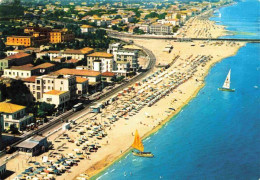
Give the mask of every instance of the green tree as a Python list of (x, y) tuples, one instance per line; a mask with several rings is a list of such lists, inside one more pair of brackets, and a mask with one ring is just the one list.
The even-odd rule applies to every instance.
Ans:
[(9, 100), (10, 98), (12, 103), (26, 106), (31, 103), (33, 102), (33, 96), (28, 88), (23, 82), (24, 81), (18, 80), (14, 80), (14, 82), (13, 80), (8, 88), (7, 86), (7, 96)]
[(55, 111), (55, 106), (54, 104), (50, 104), (45, 102), (42, 102), (38, 107), (37, 116), (39, 117), (43, 117), (41, 118), (48, 116), (48, 115), (52, 115)]
[(17, 127), (13, 124), (10, 125), (10, 130), (12, 134), (18, 134), (19, 132)]
[(0, 84), (0, 102), (4, 101), (6, 99), (7, 95), (7, 89), (5, 84), (1, 83)]

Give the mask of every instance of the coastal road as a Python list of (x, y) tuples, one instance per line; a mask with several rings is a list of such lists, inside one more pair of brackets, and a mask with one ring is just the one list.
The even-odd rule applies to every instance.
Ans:
[(231, 38), (195, 38), (178, 38), (171, 35), (135, 35), (127, 33), (116, 32), (111, 30), (108, 30), (107, 32), (110, 37), (117, 38), (123, 38), (140, 39), (155, 39), (172, 40), (176, 40), (183, 41), (187, 40), (196, 41), (232, 41), (245, 42), (256, 43), (260, 43), (260, 39), (255, 39)]

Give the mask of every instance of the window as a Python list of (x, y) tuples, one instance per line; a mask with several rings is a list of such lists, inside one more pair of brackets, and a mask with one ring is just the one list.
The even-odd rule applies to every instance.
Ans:
[(40, 86), (37, 86), (37, 90), (40, 90)]
[(6, 122), (5, 125), (5, 127), (8, 127), (9, 125), (10, 124)]
[(40, 80), (37, 80), (37, 84), (40, 84)]
[(6, 118), (9, 118), (9, 115), (6, 115)]

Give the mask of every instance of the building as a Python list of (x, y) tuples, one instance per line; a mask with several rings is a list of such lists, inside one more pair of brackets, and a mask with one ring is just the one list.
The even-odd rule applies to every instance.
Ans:
[(116, 77), (115, 73), (109, 72), (105, 72), (101, 74), (102, 82), (112, 83), (114, 81)]
[(49, 75), (35, 76), (31, 76), (33, 77), (23, 79), (24, 83), (29, 89), (37, 101), (39, 101), (43, 98), (43, 94), (52, 90), (65, 91), (69, 91), (70, 93), (70, 99), (72, 99), (76, 98), (76, 76), (66, 75), (59, 74), (61, 75)]
[(101, 73), (97, 71), (81, 69), (72, 69), (64, 68), (62, 69), (61, 69), (52, 73), (52, 74), (57, 75), (70, 75), (78, 77), (87, 78), (88, 80), (88, 84), (89, 84), (88, 88), (88, 92), (92, 93), (97, 91), (97, 89), (101, 88), (100, 83), (101, 85)]
[(156, 21), (161, 24), (173, 24), (171, 25), (176, 26), (180, 25), (180, 23), (179, 19), (163, 19)]
[(50, 43), (60, 43), (74, 41), (75, 39), (75, 38), (74, 34), (66, 29), (55, 29), (51, 32), (50, 33)]
[(123, 62), (129, 62), (130, 66), (130, 70), (134, 72), (137, 72), (138, 68), (139, 70), (138, 55), (138, 50), (123, 49), (119, 49), (121, 50), (118, 50), (113, 53), (114, 57), (114, 61), (115, 59), (116, 63)]
[(87, 78), (80, 77), (76, 77), (77, 87), (77, 95), (81, 95), (80, 96), (84, 95), (88, 93), (88, 83), (89, 85), (88, 80)]
[(94, 53), (87, 55), (87, 66), (89, 70), (99, 71), (100, 72), (104, 72), (109, 71), (107, 72), (112, 72), (113, 68), (113, 54), (108, 53), (104, 52), (94, 52)]
[(48, 142), (46, 137), (39, 136), (35, 136), (23, 141), (15, 146), (21, 154), (23, 152), (32, 156), (35, 156), (40, 154), (41, 153), (46, 152), (44, 151), (48, 150)]
[(81, 33), (88, 33), (96, 31), (94, 30), (96, 29), (92, 26), (88, 25), (83, 25), (79, 28), (81, 29)]
[(49, 34), (52, 30), (51, 28), (47, 27), (25, 27), (24, 29), (24, 33), (27, 34), (28, 34), (35, 37), (44, 36), (48, 39), (49, 39)]
[(46, 51), (37, 53), (36, 56), (38, 58), (42, 58), (43, 56), (47, 56), (49, 57), (51, 61), (58, 61), (55, 59), (59, 58), (57, 59), (65, 58), (65, 60), (75, 59), (79, 60), (86, 59), (86, 56), (89, 54), (94, 52), (94, 50), (93, 48), (85, 47), (85, 48), (78, 50), (70, 49), (63, 51)]
[(23, 46), (27, 47), (34, 46), (41, 46), (39, 45), (47, 44), (49, 41), (47, 37), (43, 36), (36, 36), (38, 37), (30, 36), (11, 36), (7, 37), (6, 45), (9, 46)]
[(173, 25), (171, 24), (163, 24), (155, 23), (151, 25), (150, 28), (150, 33), (153, 34), (165, 35), (169, 34), (173, 34)]
[(122, 49), (122, 45), (119, 43), (112, 43), (114, 44), (109, 44), (109, 48), (107, 49), (107, 53), (114, 54), (114, 52), (118, 51), (121, 47)]
[(11, 125), (14, 125), (19, 131), (24, 130), (25, 130), (27, 125), (31, 123), (33, 121), (33, 117), (27, 114), (25, 110), (27, 108), (24, 106), (22, 106), (10, 103), (5, 102), (1, 102), (0, 105), (0, 112), (3, 119), (4, 125), (4, 129), (7, 130), (9, 129)]
[(71, 92), (67, 91), (52, 90), (44, 93), (43, 94), (42, 102), (45, 102), (50, 104), (54, 104), (56, 108), (65, 108), (68, 104), (68, 103), (70, 100), (70, 93)]
[(6, 68), (8, 68), (12, 66), (18, 66), (27, 64), (32, 62), (33, 60), (33, 56), (29, 54), (25, 53), (21, 53), (23, 52), (15, 54), (14, 55), (8, 56), (5, 58), (0, 60), (0, 71), (2, 71)]
[(32, 64), (28, 64), (20, 66), (12, 66), (11, 68), (5, 69), (4, 70), (3, 78), (4, 77), (17, 79), (22, 78), (26, 78), (30, 77), (34, 75), (39, 75), (46, 74), (53, 71), (55, 67), (55, 65), (50, 63), (44, 63), (34, 67), (33, 66)]
[(34, 65), (30, 64), (25, 64), (27, 65), (17, 66), (11, 66), (13, 67), (6, 69), (8, 68), (4, 69), (4, 72), (2, 77), (11, 78), (15, 79), (16, 78), (27, 78), (32, 76), (32, 66)]
[(61, 69), (52, 73), (52, 74), (57, 75), (73, 75), (79, 77), (88, 78), (89, 82), (95, 83), (100, 82), (101, 78), (101, 73), (97, 71), (89, 70), (73, 69), (72, 69), (65, 68)]
[(113, 73), (114, 73), (118, 75), (124, 76), (128, 76), (130, 73), (130, 63), (127, 61), (115, 61), (114, 66)]

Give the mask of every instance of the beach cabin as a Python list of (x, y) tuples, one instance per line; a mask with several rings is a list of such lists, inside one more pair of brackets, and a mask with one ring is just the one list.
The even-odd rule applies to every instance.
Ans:
[(31, 156), (35, 156), (41, 153), (46, 151), (48, 147), (48, 144), (47, 137), (39, 136), (34, 136), (22, 142), (15, 146), (20, 152), (25, 152), (23, 153), (30, 154)]
[(99, 105), (95, 105), (90, 107), (92, 113), (100, 113), (101, 111), (100, 110), (100, 106)]

